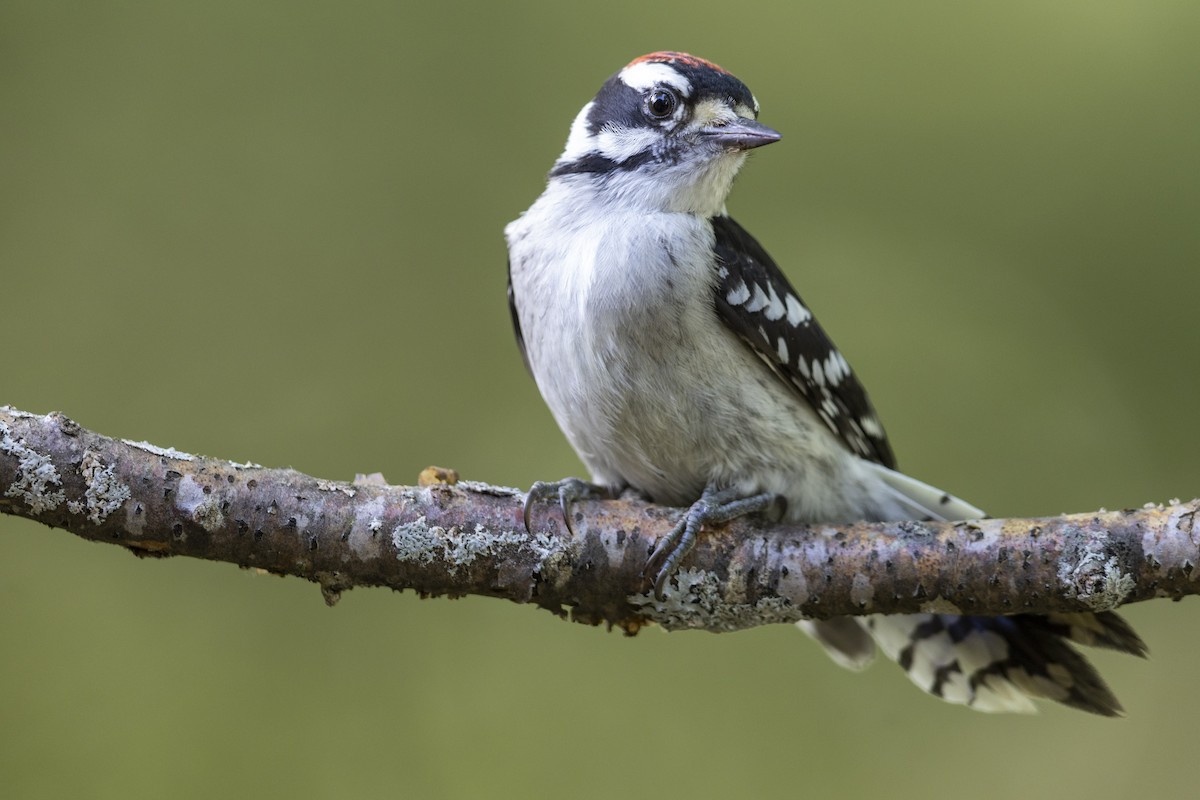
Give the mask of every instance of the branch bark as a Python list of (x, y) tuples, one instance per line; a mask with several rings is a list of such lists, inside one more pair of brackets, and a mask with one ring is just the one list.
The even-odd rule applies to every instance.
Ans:
[(555, 505), (538, 506), (530, 535), (522, 523), (522, 491), (456, 479), (451, 471), (427, 469), (418, 486), (390, 486), (367, 479), (349, 483), (317, 479), (297, 472), (208, 458), (92, 433), (61, 414), (37, 415), (0, 406), (0, 511), (61, 528), (88, 540), (119, 545), (140, 556), (191, 556), (301, 577), (319, 584), (328, 604), (355, 586), (382, 586), (429, 595), (484, 595), (531, 603), (587, 624), (609, 623), (633, 634), (645, 623), (720, 631), (834, 615), (931, 611), (993, 615), (1111, 609), (1132, 601), (1200, 594), (1200, 528), (1195, 524), (1200, 501), (1039, 519), (996, 519), (954, 523), (912, 522), (777, 527), (746, 519), (704, 533), (661, 599), (653, 597), (641, 570), (655, 541), (670, 529), (679, 512), (634, 500), (586, 501), (576, 506), (572, 534)]

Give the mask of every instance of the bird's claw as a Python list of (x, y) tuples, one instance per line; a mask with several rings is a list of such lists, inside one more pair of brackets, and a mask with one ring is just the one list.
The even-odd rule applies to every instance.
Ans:
[(653, 592), (657, 598), (662, 599), (665, 583), (678, 567), (678, 563), (694, 546), (697, 533), (703, 522), (703, 511), (700, 507), (703, 499), (689, 508), (668, 534), (659, 541), (649, 557), (643, 571), (643, 576), (648, 574), (653, 576)]
[(610, 489), (572, 477), (556, 481), (548, 482), (538, 481), (533, 484), (526, 495), (523, 511), (523, 517), (526, 531), (532, 535), (531, 514), (534, 503), (556, 495), (568, 531), (573, 535), (575, 534), (572, 518), (571, 508), (577, 501), (585, 499), (611, 499), (612, 493)]
[(694, 504), (686, 510), (681, 518), (667, 535), (660, 540), (650, 555), (643, 570), (643, 576), (653, 576), (653, 594), (661, 600), (664, 595), (663, 591), (667, 581), (676, 571), (680, 562), (694, 547), (698, 533), (703, 526), (723, 523), (742, 516), (763, 511), (777, 502), (778, 496), (770, 492), (744, 497), (734, 488), (719, 490), (709, 486)]

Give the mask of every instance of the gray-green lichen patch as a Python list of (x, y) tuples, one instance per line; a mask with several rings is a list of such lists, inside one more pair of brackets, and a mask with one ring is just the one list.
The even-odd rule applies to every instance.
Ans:
[(538, 532), (529, 539), (527, 543), (538, 558), (539, 562), (544, 562), (548, 559), (557, 555), (566, 556), (570, 554), (565, 553), (562, 548), (556, 546), (555, 539), (545, 532)]
[(1065, 588), (1065, 595), (1080, 600), (1096, 611), (1110, 610), (1118, 607), (1135, 588), (1136, 583), (1132, 576), (1121, 571), (1119, 558), (1108, 555), (1108, 533), (1104, 531), (1091, 531), (1084, 546), (1067, 549), (1059, 560), (1057, 573)]
[(422, 565), (431, 564), (436, 557), (435, 549), (439, 543), (439, 537), (444, 535), (446, 529), (436, 526), (426, 525), (426, 517), (422, 516), (412, 522), (399, 525), (392, 532), (392, 542), (398, 560), (415, 562)]
[(1090, 594), (1083, 594), (1079, 596), (1097, 610), (1109, 610), (1120, 606), (1136, 587), (1136, 582), (1132, 576), (1121, 571), (1119, 567), (1119, 561), (1115, 556), (1104, 563), (1103, 572), (1103, 584), (1099, 591), (1094, 591)]
[(513, 531), (491, 532), (479, 525), (469, 532), (456, 527), (447, 528), (427, 525), (426, 517), (422, 516), (412, 522), (397, 526), (392, 533), (392, 543), (398, 559), (428, 565), (439, 559), (446, 561), (452, 574), (456, 574), (460, 567), (471, 565), (478, 557), (496, 555), (499, 548), (506, 546), (530, 546), (529, 536)]
[(556, 590), (562, 590), (573, 576), (573, 565), (578, 559), (584, 543), (577, 539), (557, 539), (544, 532), (538, 532), (527, 539), (525, 545), (532, 551), (538, 562), (537, 570), (540, 579)]
[(193, 461), (197, 458), (195, 455), (180, 451), (172, 447), (161, 447), (145, 441), (134, 441), (126, 439), (121, 439), (123, 443), (130, 446), (150, 453), (164, 457), (187, 461)]
[(14, 438), (8, 425), (0, 420), (0, 451), (18, 459), (17, 479), (5, 490), (5, 495), (23, 500), (34, 514), (55, 509), (65, 501), (65, 494), (60, 487), (55, 490), (54, 486), (61, 487), (61, 478), (50, 458), (29, 448), (22, 439)]
[(722, 592), (721, 582), (714, 573), (700, 570), (682, 569), (664, 586), (662, 599), (655, 597), (653, 592), (628, 596), (628, 601), (646, 617), (668, 630), (701, 629), (712, 631), (734, 631), (766, 624), (795, 622), (802, 617), (796, 607), (782, 597), (767, 597), (751, 603), (735, 598), (727, 598)]
[(97, 452), (90, 450), (86, 450), (79, 468), (80, 475), (84, 478), (86, 487), (84, 502), (68, 501), (67, 508), (73, 514), (87, 513), (87, 517), (94, 525), (99, 525), (113, 512), (119, 509), (131, 496), (130, 487), (115, 478), (112, 466), (104, 464)]

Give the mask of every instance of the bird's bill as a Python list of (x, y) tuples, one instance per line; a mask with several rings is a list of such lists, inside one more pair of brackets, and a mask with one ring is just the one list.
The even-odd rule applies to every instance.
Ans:
[(745, 150), (755, 148), (781, 140), (781, 134), (773, 129), (754, 120), (740, 117), (736, 120), (726, 124), (709, 126), (701, 131), (702, 135), (708, 138), (714, 139), (730, 149)]

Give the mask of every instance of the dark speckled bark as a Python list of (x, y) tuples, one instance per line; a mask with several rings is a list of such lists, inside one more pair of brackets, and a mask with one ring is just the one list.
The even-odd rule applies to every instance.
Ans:
[(479, 594), (535, 604), (585, 623), (609, 623), (632, 633), (649, 620), (674, 628), (730, 630), (810, 616), (943, 610), (979, 614), (1100, 610), (1139, 600), (1198, 594), (1200, 553), (1195, 518), (1200, 505), (1193, 503), (1034, 520), (989, 520), (958, 524), (913, 523), (767, 527), (744, 520), (704, 534), (662, 600), (650, 597), (640, 571), (656, 539), (669, 530), (677, 512), (632, 500), (581, 502), (574, 536), (550, 503), (534, 510), (534, 536), (523, 529), (521, 492), (472, 482), (407, 487), (325, 481), (284, 469), (270, 469), (185, 454), (99, 436), (59, 414), (44, 416), (0, 408), (0, 511), (36, 520), (94, 541), (120, 545), (141, 556), (190, 556), (301, 577), (319, 583), (329, 602), (355, 586), (385, 586), (433, 595)]

